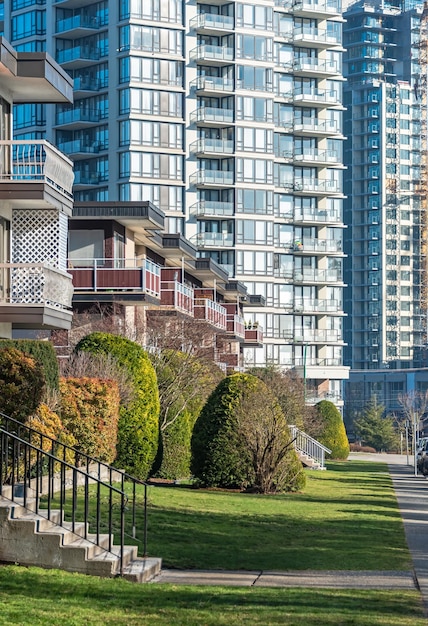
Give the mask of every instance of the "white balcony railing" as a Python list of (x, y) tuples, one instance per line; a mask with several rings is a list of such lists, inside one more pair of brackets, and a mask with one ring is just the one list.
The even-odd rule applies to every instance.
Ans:
[(61, 309), (71, 309), (73, 290), (72, 277), (64, 271), (51, 267), (46, 264), (24, 263), (0, 263), (0, 304), (25, 305), (32, 305), (41, 304)]
[(35, 140), (31, 142), (23, 141), (0, 140), (0, 182), (15, 182), (23, 185), (37, 181), (41, 181), (53, 187), (70, 198), (74, 179), (72, 163), (68, 158), (47, 141), (41, 140)]

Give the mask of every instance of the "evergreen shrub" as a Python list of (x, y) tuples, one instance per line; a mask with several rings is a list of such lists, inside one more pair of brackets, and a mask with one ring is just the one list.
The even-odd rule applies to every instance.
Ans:
[(348, 438), (342, 417), (336, 406), (331, 401), (323, 400), (316, 404), (316, 409), (322, 425), (322, 429), (318, 439), (321, 443), (331, 450), (331, 454), (325, 456), (329, 458), (340, 460), (347, 460), (350, 449)]
[(53, 346), (51, 342), (47, 341), (24, 339), (0, 339), (0, 349), (8, 347), (13, 347), (29, 355), (37, 361), (42, 366), (47, 388), (54, 390), (58, 390), (59, 386), (59, 369), (56, 354)]

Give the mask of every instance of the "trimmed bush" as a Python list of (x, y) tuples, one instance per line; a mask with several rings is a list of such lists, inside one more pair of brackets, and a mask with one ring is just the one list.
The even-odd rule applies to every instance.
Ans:
[(336, 406), (330, 401), (323, 400), (317, 404), (316, 409), (322, 425), (322, 430), (318, 440), (332, 451), (327, 457), (338, 460), (347, 460), (350, 449), (345, 427), (340, 413)]
[[(43, 402), (37, 409), (34, 415), (30, 416), (25, 422), (26, 426), (30, 427), (39, 433), (66, 445), (71, 447), (75, 446), (77, 442), (73, 435), (66, 430), (58, 414), (53, 411)], [(52, 450), (52, 442), (47, 438), (40, 438), (36, 433), (32, 433), (30, 438), (30, 442), (37, 447), (41, 446), (44, 451), (49, 452)], [(63, 451), (61, 448), (60, 457), (70, 464), (74, 464), (75, 457), (73, 452), (67, 450), (64, 458)], [(37, 458), (37, 453), (33, 451), (30, 453), (35, 462)]]
[(117, 457), (115, 462), (116, 466), (141, 479), (146, 479), (151, 468), (157, 451), (158, 443), (159, 415), (159, 398), (155, 371), (146, 352), (137, 344), (125, 338), (105, 333), (96, 332), (89, 335), (81, 340), (77, 345), (75, 351), (86, 351), (95, 354), (110, 354), (116, 359), (119, 366), (125, 369), (128, 373), (134, 389), (134, 396), (127, 406), (121, 406), (118, 429)]
[(28, 417), (35, 412), (43, 397), (46, 382), (41, 364), (34, 358), (13, 347), (6, 347), (0, 350), (0, 389), (1, 411), (7, 415), (23, 422)]
[(85, 378), (60, 378), (61, 404), (60, 412), (62, 421), (65, 427), (74, 437), (76, 441), (75, 446), (84, 453), (106, 463), (112, 463), (116, 457), (116, 451), (120, 400), (118, 386), (114, 381)]
[(13, 347), (29, 355), (37, 361), (42, 366), (47, 387), (54, 390), (58, 390), (59, 386), (59, 370), (58, 363), (55, 351), (51, 342), (46, 341), (23, 339), (11, 340), (13, 339), (0, 339), (0, 349), (8, 347)]
[(209, 398), (202, 410), (193, 430), (192, 443), (192, 472), (203, 486), (230, 488), (245, 488), (264, 493), (301, 488), (305, 482), (305, 477), (293, 446), (287, 424), (277, 400), (261, 380), (249, 374), (234, 374), (222, 380)]

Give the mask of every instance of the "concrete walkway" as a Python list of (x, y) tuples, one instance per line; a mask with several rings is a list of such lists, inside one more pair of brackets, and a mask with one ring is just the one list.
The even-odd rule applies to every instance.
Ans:
[(412, 555), (414, 570), (410, 571), (292, 571), (276, 572), (262, 571), (162, 570), (159, 576), (151, 582), (195, 585), (215, 585), (273, 587), (307, 587), (377, 589), (420, 589), (428, 616), (428, 482), (422, 475), (415, 476), (413, 467), (406, 462), (414, 460), (403, 455), (369, 454), (351, 453), (350, 458), (355, 459), (386, 462), (392, 479), (404, 525), (407, 542)]

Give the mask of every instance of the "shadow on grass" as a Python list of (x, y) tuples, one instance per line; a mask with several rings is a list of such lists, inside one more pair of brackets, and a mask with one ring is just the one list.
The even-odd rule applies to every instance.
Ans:
[[(290, 589), (195, 587), (164, 585), (135, 585), (122, 580), (105, 580), (60, 572), (11, 566), (0, 568), (0, 598), (12, 598), (13, 602), (3, 604), (2, 614), (5, 619), (22, 605), (21, 614), (17, 616), (19, 624), (31, 624), (31, 615), (44, 610), (45, 621), (36, 623), (49, 624), (49, 614), (45, 610), (51, 605), (54, 619), (63, 618), (61, 623), (112, 624), (114, 614), (118, 615), (117, 621), (121, 624), (154, 623), (167, 624), (172, 620), (180, 624), (252, 623), (259, 624), (310, 623), (314, 618), (321, 625), (355, 624), (362, 625), (380, 623), (371, 619), (381, 616), (383, 624), (423, 624), (421, 604), (416, 593), (412, 592), (395, 593), (383, 591), (366, 591), (323, 589)], [(66, 621), (73, 615), (75, 620)]]

